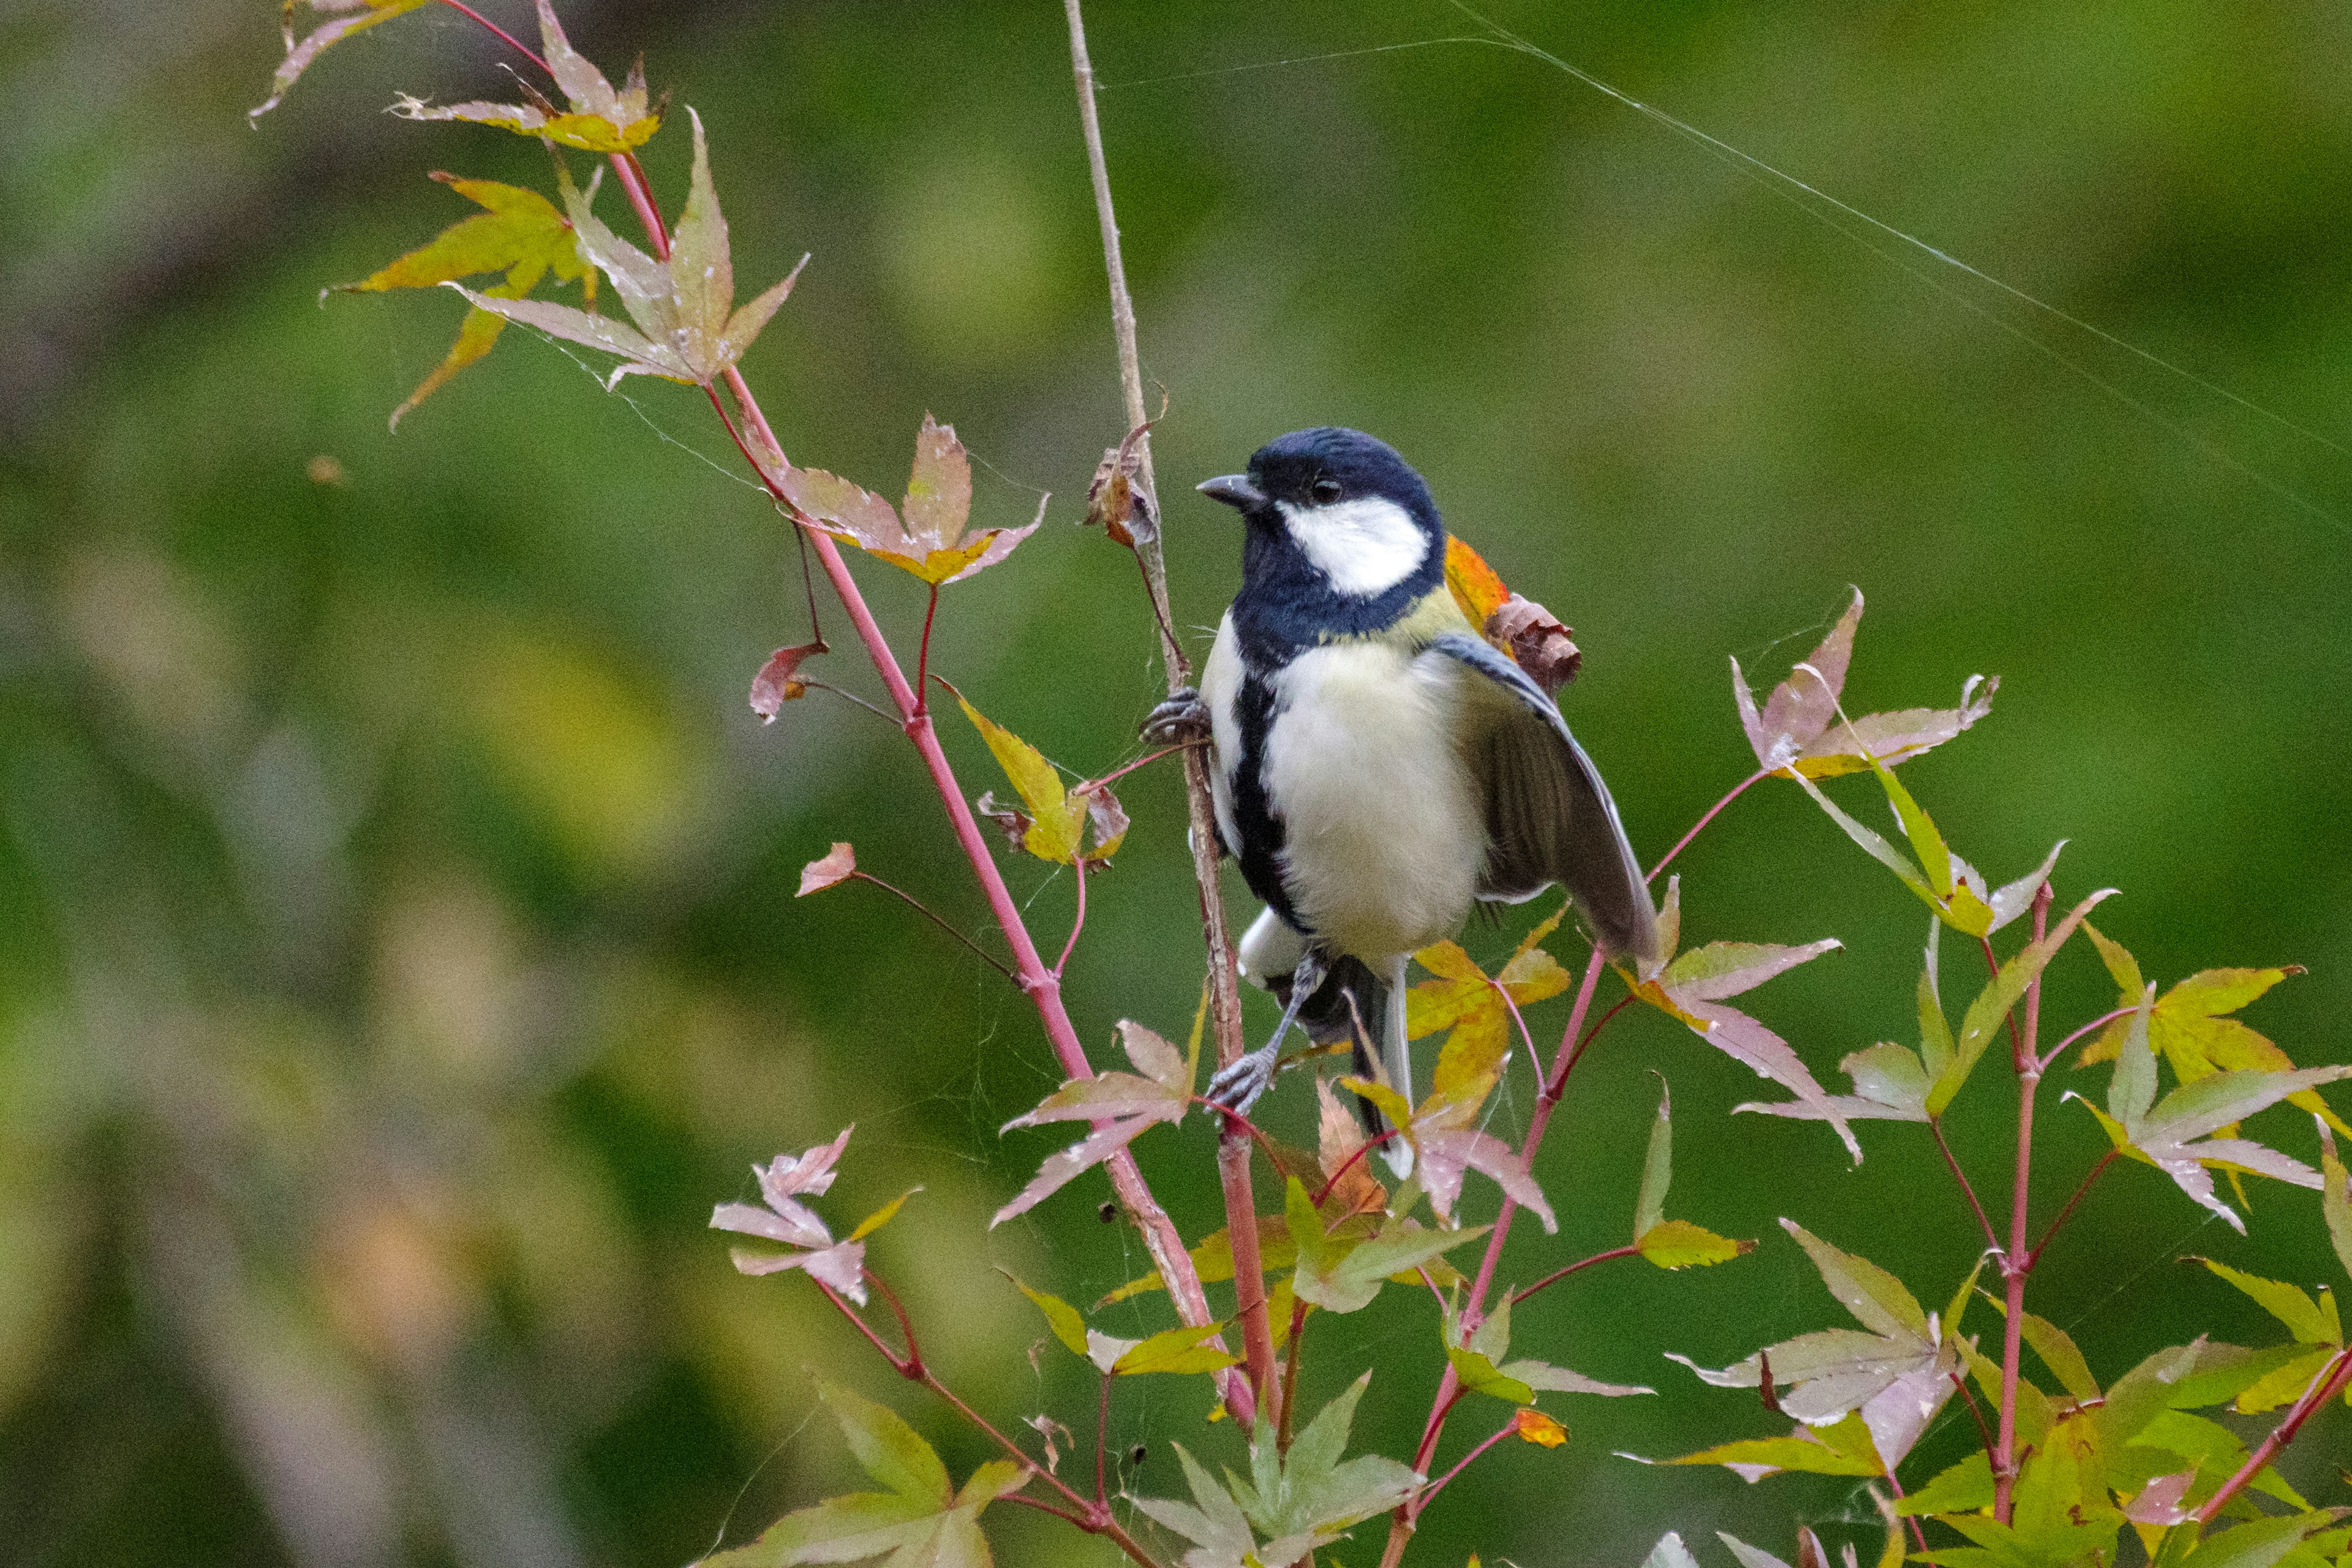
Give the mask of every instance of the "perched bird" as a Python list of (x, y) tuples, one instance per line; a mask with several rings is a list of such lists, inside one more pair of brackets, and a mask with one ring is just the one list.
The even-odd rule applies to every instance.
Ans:
[(1389, 445), (1350, 428), (1321, 427), (1288, 433), (1256, 451), (1245, 473), (1208, 479), (1199, 491), (1240, 511), (1244, 526), (1242, 588), (1223, 619), (1198, 691), (1180, 692), (1155, 711), (1146, 731), (1167, 738), (1206, 729), (1213, 747), (1213, 790), (1220, 840), (1266, 909), (1240, 944), (1244, 974), (1286, 996), (1275, 1038), (1217, 1076), (1211, 1098), (1244, 1110), (1267, 1087), (1288, 1028), (1302, 1018), (1318, 1040), (1354, 1039), (1360, 1074), (1374, 1076), (1366, 1036), (1378, 1029), (1387, 1082), (1412, 1096), (1406, 1029), (1405, 972), (1410, 954), (1458, 931), (1477, 901), (1518, 902), (1561, 883), (1603, 951), (1646, 959), (1654, 953), (1654, 909), (1607, 789), (1549, 696), (1471, 626), (1444, 584), (1447, 533), (1423, 478)]

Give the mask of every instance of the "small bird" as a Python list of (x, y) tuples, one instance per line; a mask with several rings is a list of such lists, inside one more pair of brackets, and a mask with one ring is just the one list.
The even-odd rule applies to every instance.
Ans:
[[(1422, 477), (1389, 445), (1351, 428), (1320, 427), (1290, 432), (1257, 450), (1244, 473), (1208, 479), (1198, 490), (1240, 511), (1244, 526), (1242, 588), (1223, 619), (1198, 691), (1180, 691), (1155, 710), (1145, 732), (1164, 739), (1208, 732), (1216, 822), (1223, 847), (1266, 908), (1239, 945), (1244, 974), (1286, 997), (1274, 1039), (1216, 1075), (1210, 1098), (1244, 1110), (1266, 1089), (1293, 1022), (1321, 1042), (1353, 1039), (1359, 1075), (1376, 1077), (1366, 1039), (1377, 1016), (1387, 1083), (1412, 1099), (1404, 979), (1411, 954), (1456, 932), (1478, 901), (1517, 903), (1561, 883), (1604, 952), (1646, 960), (1655, 955), (1654, 908), (1607, 789), (1546, 691), (1470, 625), (1444, 581), (1448, 534)], [(1391, 1163), (1409, 1169), (1410, 1152), (1397, 1146)]]

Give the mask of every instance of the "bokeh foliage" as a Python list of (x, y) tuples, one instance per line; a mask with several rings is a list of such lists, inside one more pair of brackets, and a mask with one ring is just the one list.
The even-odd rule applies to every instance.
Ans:
[[(608, 398), (576, 363), (525, 332), (409, 417), (383, 420), (446, 349), (460, 302), (313, 297), (367, 273), (449, 221), (433, 168), (546, 188), (543, 155), (522, 142), (377, 113), (395, 86), (445, 100), (499, 95), (478, 36), (454, 16), (419, 15), (342, 47), (272, 119), (247, 131), (277, 50), (273, 6), (189, 0), (169, 8), (35, 2), (0, 26), (17, 89), (0, 166), (0, 1537), (37, 1563), (677, 1563), (850, 1474), (803, 1368), (852, 1363), (806, 1295), (739, 1279), (702, 1225), (748, 1165), (857, 1121), (844, 1210), (928, 1191), (874, 1241), (969, 1394), (1002, 1409), (1066, 1397), (1049, 1359), (1032, 1381), (1033, 1313), (1009, 1288), (976, 1287), (945, 1260), (1030, 1168), (1041, 1135), (996, 1137), (1055, 1078), (1033, 1020), (992, 973), (867, 889), (792, 901), (800, 865), (838, 837), (970, 928), (985, 917), (887, 731), (845, 705), (803, 700), (763, 730), (743, 705), (771, 647), (803, 639), (797, 564), (758, 496), (700, 460), (730, 454), (684, 389), (628, 383)], [(1524, 56), (1458, 43), (1246, 71), (1227, 68), (1473, 31), (1443, 5), (1099, 5), (1091, 14), (1148, 369), (1171, 398), (1159, 457), (1179, 618), (1210, 623), (1236, 566), (1230, 525), (1184, 487), (1286, 427), (1342, 421), (1395, 441), (1428, 474), (1447, 517), (1576, 630), (1587, 668), (1565, 705), (1650, 858), (1747, 767), (1724, 656), (1755, 667), (1807, 646), (1860, 583), (1872, 597), (1854, 698), (1867, 709), (1948, 700), (1969, 672), (2006, 678), (1993, 716), (1906, 773), (1943, 825), (1990, 865), (2023, 868), (2064, 836), (2062, 898), (2114, 883), (2104, 927), (2153, 979), (2217, 964), (2302, 962), (2255, 1021), (2301, 1063), (2338, 1056), (2352, 1005), (2352, 825), (2341, 810), (2352, 462), (1915, 257), (1903, 268), (1780, 200), (1771, 190)], [(1133, 755), (1132, 722), (1158, 696), (1148, 615), (1117, 550), (1069, 525), (1101, 448), (1119, 435), (1092, 218), (1055, 6), (567, 7), (575, 38), (616, 63), (643, 46), (654, 85), (709, 125), (740, 272), (778, 278), (815, 253), (747, 364), (788, 451), (894, 494), (926, 410), (953, 421), (981, 462), (978, 526), (1027, 522), (1045, 489), (1048, 523), (1007, 567), (960, 586), (933, 651), (990, 715), (1087, 773)], [(2331, 437), (2352, 337), (2344, 249), (2352, 121), (2341, 14), (2317, 5), (1607, 5), (1501, 13), (1549, 48), (1888, 221)], [(1839, 1482), (1637, 1470), (1606, 1456), (1696, 1447), (1731, 1395), (1675, 1381), (1662, 1349), (1717, 1364), (1813, 1323), (1809, 1267), (1770, 1239), (1737, 1267), (1572, 1284), (1529, 1305), (1515, 1335), (1599, 1375), (1666, 1392), (1588, 1415), (1556, 1455), (1514, 1446), (1431, 1514), (1432, 1553), (1635, 1562), (1662, 1524), (1784, 1540), (1793, 1506), (1833, 1537), (1875, 1516)], [(1967, 1215), (1946, 1189), (1894, 1205), (1819, 1130), (1729, 1118), (1757, 1086), (1663, 1018), (1628, 1019), (1580, 1075), (1546, 1152), (1567, 1244), (1612, 1245), (1630, 1209), (1660, 1068), (1673, 1079), (1685, 1149), (1677, 1200), (1739, 1236), (1787, 1214), (1937, 1294), (1967, 1271)], [(1847, 949), (1779, 983), (1771, 1024), (1826, 1078), (1837, 1057), (1906, 1034), (1920, 921), (1793, 790), (1759, 791), (1681, 865), (1687, 930)], [(1122, 785), (1136, 822), (1071, 974), (1072, 1012), (1098, 1041), (1129, 1014), (1174, 1034), (1199, 982), (1174, 778)], [(2192, 1265), (2119, 1278), (2090, 1249), (2053, 1251), (2039, 1310), (2097, 1322), (2113, 1372), (2203, 1323), (2259, 1343), (2260, 1320), (2224, 1283)], [(2242, 1247), (2148, 1172), (2096, 1192), (2078, 1233), (2218, 1254), (2261, 1275), (2325, 1279), (2326, 1248), (2307, 1202), (2255, 1191)], [(999, 1261), (1075, 1301), (1141, 1270), (1082, 1186), (995, 1235)], [(1376, 1375), (1358, 1418), (1365, 1447), (1405, 1447), (1428, 1390)], [(2091, 1016), (2113, 988), (2085, 958), (2053, 975), (2053, 1016)], [(1216, 1213), (1206, 1151), (1164, 1191), (1192, 1234)], [(1426, 1338), (1389, 1301), (1349, 1321), (1360, 1350)], [(1008, 1562), (1106, 1551), (1006, 1521)], [(2104, 1141), (2086, 1118), (2047, 1128), (2047, 1158), (2087, 1162)], [(2315, 1501), (2341, 1411), (2289, 1463)], [(686, 141), (657, 137), (645, 155), (671, 193), (685, 183)], [(2158, 416), (2138, 414), (2001, 327), (2051, 344)], [(866, 574), (900, 628), (919, 589)], [(925, 1427), (965, 1474), (983, 1455), (946, 1425)], [(1150, 1441), (1162, 1412), (1139, 1401), (1131, 1431)], [(1964, 1158), (2000, 1129), (1958, 1123)]]

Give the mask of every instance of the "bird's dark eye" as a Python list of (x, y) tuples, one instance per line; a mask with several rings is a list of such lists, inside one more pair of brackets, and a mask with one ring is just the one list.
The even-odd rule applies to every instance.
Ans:
[(1342, 493), (1342, 487), (1337, 479), (1327, 475), (1316, 479), (1310, 486), (1310, 495), (1318, 504), (1328, 504), (1339, 500)]

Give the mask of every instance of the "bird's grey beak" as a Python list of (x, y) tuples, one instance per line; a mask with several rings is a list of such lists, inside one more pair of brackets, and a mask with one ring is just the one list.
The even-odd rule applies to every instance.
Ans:
[(1196, 486), (1198, 492), (1244, 511), (1264, 502), (1266, 498), (1251, 481), (1246, 475), (1234, 474), (1213, 478)]

